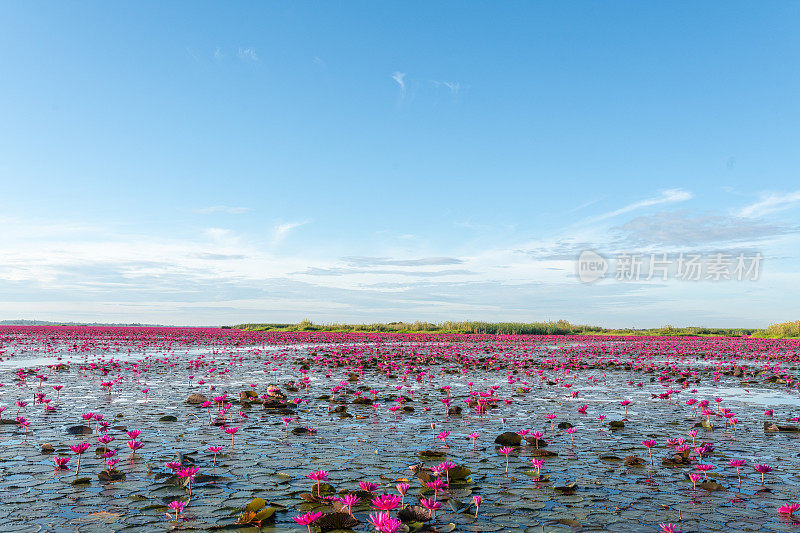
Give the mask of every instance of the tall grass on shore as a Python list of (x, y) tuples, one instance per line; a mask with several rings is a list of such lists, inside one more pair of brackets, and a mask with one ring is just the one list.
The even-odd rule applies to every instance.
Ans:
[(756, 331), (753, 335), (753, 337), (766, 338), (800, 338), (800, 320), (769, 325), (769, 327)]
[(688, 336), (741, 336), (750, 334), (755, 330), (742, 328), (719, 328), (691, 327), (677, 328), (670, 326), (647, 329), (608, 329), (597, 326), (577, 325), (564, 320), (526, 323), (517, 322), (453, 321), (434, 323), (422, 321), (361, 324), (345, 324), (341, 323), (315, 324), (309, 320), (304, 320), (296, 324), (264, 323), (241, 324), (233, 327), (239, 329), (253, 331), (305, 331), (358, 332), (413, 333), (440, 333), (520, 335), (629, 335)]

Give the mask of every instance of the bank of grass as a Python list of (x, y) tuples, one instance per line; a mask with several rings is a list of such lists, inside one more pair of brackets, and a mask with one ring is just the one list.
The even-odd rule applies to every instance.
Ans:
[(573, 324), (564, 320), (528, 323), (514, 322), (448, 321), (437, 323), (419, 321), (413, 322), (399, 322), (364, 324), (315, 324), (307, 319), (296, 324), (265, 323), (243, 324), (233, 326), (237, 329), (252, 331), (282, 331), (305, 332), (309, 331), (330, 332), (374, 332), (399, 333), (489, 334), (510, 335), (623, 335), (632, 336), (641, 335), (664, 336), (740, 336), (753, 334), (754, 329), (736, 328), (716, 328), (694, 327), (677, 328), (670, 326), (648, 329), (610, 329), (594, 326)]
[(777, 324), (773, 324), (766, 328), (755, 331), (752, 337), (765, 338), (800, 338), (800, 321), (791, 321)]

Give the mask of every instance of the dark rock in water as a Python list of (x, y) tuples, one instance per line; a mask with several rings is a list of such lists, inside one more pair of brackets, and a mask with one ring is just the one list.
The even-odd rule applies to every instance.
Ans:
[(625, 457), (625, 466), (643, 466), (647, 463), (645, 460), (635, 455)]
[(554, 489), (555, 490), (563, 494), (573, 494), (577, 488), (578, 487), (576, 483), (572, 482), (564, 486), (559, 486), (553, 487)]
[(72, 426), (67, 429), (67, 433), (71, 435), (89, 435), (93, 433), (93, 430), (89, 426), (81, 425), (76, 426)]
[(105, 481), (107, 482), (124, 480), (126, 476), (124, 473), (115, 469), (108, 470), (104, 470), (97, 474), (100, 481)]
[(185, 402), (189, 404), (201, 404), (209, 400), (208, 399), (208, 398), (201, 394), (195, 393), (193, 394), (192, 394), (187, 398)]
[(347, 410), (347, 406), (345, 405), (339, 405), (333, 409), (332, 408), (332, 412), (337, 413), (342, 413), (346, 411)]
[(167, 415), (160, 418), (159, 417), (159, 422), (177, 422), (178, 419), (175, 416), (171, 415)]
[(41, 453), (44, 454), (49, 454), (54, 452), (54, 449), (52, 445), (48, 443), (46, 443), (42, 445), (41, 449)]
[(708, 491), (719, 491), (724, 490), (724, 487), (720, 484), (714, 481), (705, 481), (697, 484), (698, 487)]
[(287, 396), (277, 387), (272, 386), (268, 387), (267, 394), (269, 396), (272, 398), (282, 400), (286, 400)]
[(427, 458), (437, 459), (446, 457), (446, 453), (444, 451), (432, 450), (419, 451), (418, 454), (420, 457)]
[(76, 479), (71, 482), (72, 485), (87, 485), (91, 483), (91, 478), (87, 477), (81, 477)]
[(251, 390), (247, 390), (243, 391), (240, 391), (239, 396), (240, 401), (243, 400), (248, 401), (253, 398), (257, 398), (259, 396), (258, 395), (255, 391)]
[(304, 427), (296, 427), (291, 430), (291, 434), (298, 435), (303, 435), (312, 434), (312, 432), (306, 428)]
[(624, 422), (622, 421), (610, 421), (609, 423), (609, 427), (613, 429), (617, 429), (624, 428), (625, 426)]
[(405, 412), (410, 413), (415, 411), (413, 407), (409, 406), (403, 406), (402, 411)]
[(542, 449), (537, 449), (533, 448), (535, 449), (530, 450), (530, 454), (535, 457), (554, 457), (558, 455), (557, 453)]
[(280, 399), (270, 398), (263, 401), (263, 405), (264, 409), (274, 409), (289, 408), (289, 404), (285, 401)]
[(364, 405), (369, 405), (371, 406), (373, 402), (368, 398), (364, 397), (358, 397), (352, 401), (353, 404)]
[(313, 524), (323, 532), (338, 530), (342, 530), (353, 529), (361, 523), (347, 512), (336, 512), (334, 513), (326, 513)]
[(662, 465), (667, 466), (690, 466), (692, 463), (689, 457), (689, 452), (688, 450), (684, 452), (680, 452), (673, 454), (671, 458), (664, 458), (662, 461)]
[(541, 439), (538, 439), (534, 437), (526, 437), (525, 439), (528, 445), (540, 448), (543, 448), (549, 445), (548, 444), (545, 440)]
[(574, 426), (570, 423), (565, 421), (560, 423), (556, 426), (560, 429), (568, 429), (573, 427)]
[(494, 442), (499, 445), (504, 446), (519, 446), (521, 442), (522, 438), (519, 434), (512, 432), (504, 432), (497, 437)]
[(769, 421), (764, 421), (764, 432), (796, 432), (800, 431), (800, 427), (796, 426), (778, 425), (773, 422)]
[(397, 516), (403, 523), (422, 522), (426, 522), (432, 520), (432, 515), (428, 510), (420, 506), (412, 505), (404, 508), (397, 512)]
[(292, 416), (295, 415), (295, 410), (288, 408), (265, 408), (265, 414), (284, 415)]
[(340, 419), (351, 418), (353, 418), (353, 415), (349, 413), (345, 412), (342, 412), (340, 415)]
[(352, 374), (349, 374), (348, 379), (349, 382), (357, 382), (359, 379), (359, 375), (354, 373), (350, 373)]
[(460, 406), (450, 406), (448, 410), (448, 414), (451, 416), (458, 416), (462, 414), (462, 407)]

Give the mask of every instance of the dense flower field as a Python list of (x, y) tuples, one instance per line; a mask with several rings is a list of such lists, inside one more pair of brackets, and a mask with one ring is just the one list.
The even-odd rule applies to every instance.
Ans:
[(8, 327), (0, 327), (0, 484), (3, 531), (131, 531), (135, 530), (358, 531), (794, 531), (800, 502), (800, 367), (800, 341), (770, 339), (576, 336), (513, 336), (359, 333), (279, 333), (190, 328)]

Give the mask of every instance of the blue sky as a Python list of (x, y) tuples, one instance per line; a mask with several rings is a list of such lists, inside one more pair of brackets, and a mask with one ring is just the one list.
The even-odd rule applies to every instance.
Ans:
[[(800, 250), (800, 142), (799, 3), (470, 2), (166, 3), (17, 2), (0, 5), (0, 319), (129, 321), (198, 325), (250, 321), (527, 320), (560, 319), (613, 326), (707, 325), (752, 326), (798, 318)], [(586, 248), (612, 258), (619, 253), (761, 253), (764, 257), (758, 281), (658, 281), (580, 283), (574, 260)]]

